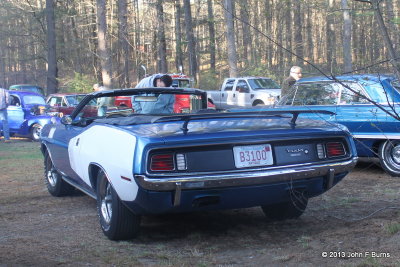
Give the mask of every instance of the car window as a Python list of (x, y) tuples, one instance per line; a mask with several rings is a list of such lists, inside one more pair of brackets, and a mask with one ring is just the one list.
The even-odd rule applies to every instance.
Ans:
[(248, 93), (250, 92), (247, 82), (244, 80), (239, 80), (236, 87), (236, 91), (240, 92), (241, 93)]
[(393, 80), (392, 79), (391, 84), (398, 92), (400, 92), (400, 81), (398, 80)]
[[(280, 105), (324, 105), (347, 104), (361, 104), (369, 102), (361, 97), (359, 95), (348, 89), (339, 83), (331, 82), (310, 82), (308, 83), (297, 83), (288, 95), (281, 100)], [(348, 86), (353, 90), (365, 96), (365, 92), (359, 84), (350, 82), (343, 83)]]
[(296, 84), (291, 91), (287, 96), (281, 99), (280, 105), (294, 105), (298, 106), (307, 105), (333, 105), (337, 103), (337, 100), (339, 89), (340, 88), (331, 83), (302, 83), (300, 84)]
[(22, 91), (28, 91), (36, 93), (43, 95), (44, 95), (44, 91), (41, 87), (35, 86), (21, 86), (20, 89)]
[(262, 78), (259, 78), (255, 79), (248, 79), (250, 86), (253, 90), (268, 89), (280, 89), (280, 87), (276, 82), (271, 79)]
[(45, 105), (46, 104), (44, 98), (40, 96), (32, 95), (27, 95), (23, 96), (23, 103), (24, 101), (25, 105), (34, 104), (41, 104)]
[(48, 102), (49, 105), (52, 106), (60, 106), (61, 104), (61, 98), (57, 97), (51, 97)]
[(228, 80), (225, 85), (224, 91), (232, 91), (234, 82), (234, 80)]
[(182, 88), (189, 88), (190, 86), (190, 81), (188, 80), (178, 80), (179, 82), (179, 87)]
[(342, 85), (338, 84), (337, 84), (341, 89), (341, 94), (338, 103), (343, 104), (361, 104), (368, 103), (368, 101), (361, 96), (359, 95), (365, 95), (365, 93), (360, 85), (356, 83), (343, 83), (346, 85), (350, 87), (353, 91), (352, 91)]
[(21, 105), (19, 97), (14, 95), (10, 95), (10, 105), (13, 106), (19, 106)]

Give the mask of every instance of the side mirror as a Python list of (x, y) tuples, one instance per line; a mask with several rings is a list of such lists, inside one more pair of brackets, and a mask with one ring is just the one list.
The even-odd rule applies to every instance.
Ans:
[(66, 115), (61, 118), (61, 123), (65, 125), (71, 125), (72, 123), (72, 119), (70, 115)]

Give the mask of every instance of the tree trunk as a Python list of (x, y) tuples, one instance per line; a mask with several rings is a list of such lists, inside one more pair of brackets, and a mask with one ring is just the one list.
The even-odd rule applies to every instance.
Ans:
[(383, 19), (382, 14), (380, 7), (380, 1), (375, 0), (371, 0), (375, 15), (378, 22), (379, 27), (380, 31), (381, 32), (386, 45), (386, 47), (388, 50), (392, 65), (398, 78), (400, 79), (400, 66), (398, 58), (397, 60), (397, 55), (389, 35)]
[(351, 72), (352, 70), (352, 60), (351, 41), (352, 25), (352, 21), (350, 15), (348, 4), (347, 0), (341, 0), (342, 7), (343, 11), (344, 24), (343, 29), (343, 48), (344, 68), (344, 72)]
[(184, 0), (185, 21), (186, 37), (188, 42), (189, 62), (189, 72), (190, 76), (194, 78), (196, 83), (198, 78), (197, 75), (197, 70), (196, 47), (195, 40), (193, 32), (192, 19), (191, 11), (190, 0)]
[(312, 22), (311, 15), (312, 17), (312, 12), (310, 7), (307, 7), (308, 11), (307, 18), (307, 25), (306, 29), (307, 33), (307, 45), (308, 49), (307, 50), (309, 54), (308, 56), (309, 60), (314, 61), (314, 50), (313, 31)]
[(180, 0), (175, 0), (175, 21), (176, 49), (176, 56), (175, 60), (176, 70), (180, 72), (184, 72), (183, 58), (182, 45), (182, 37), (181, 20), (181, 16), (182, 12), (181, 7)]
[(97, 16), (95, 6), (96, 8), (96, 0), (92, 0), (91, 2), (92, 6), (89, 11), (90, 13), (95, 15), (91, 15), (89, 19), (89, 23), (91, 24), (91, 34), (90, 43), (92, 47), (92, 63), (96, 79), (98, 82), (102, 82), (101, 68), (99, 66), (98, 49), (97, 26)]
[[(266, 0), (265, 3), (265, 10), (264, 12), (266, 16), (265, 15), (266, 22), (265, 20), (266, 28), (266, 33), (270, 36), (272, 36), (273, 31), (272, 27), (273, 17), (273, 12), (272, 7), (271, 0)], [(272, 67), (273, 51), (273, 46), (271, 42), (269, 41), (267, 41), (266, 46), (267, 53), (266, 54), (266, 63), (268, 67)], [(252, 65), (254, 62), (254, 58), (252, 58)]]
[(58, 79), (57, 81), (58, 75), (57, 67), (56, 50), (56, 41), (55, 24), (54, 9), (55, 5), (54, 0), (46, 0), (46, 8), (47, 30), (47, 47), (48, 45), (47, 58), (48, 65), (47, 72), (47, 94), (57, 93), (58, 83)]
[(156, 6), (157, 16), (157, 33), (158, 45), (157, 64), (157, 68), (158, 72), (163, 73), (167, 73), (168, 69), (166, 57), (166, 44), (164, 18), (163, 4), (163, 0), (157, 0)]
[(208, 12), (208, 22), (207, 20), (208, 26), (210, 42), (209, 44), (210, 58), (210, 68), (213, 74), (216, 72), (216, 48), (215, 29), (215, 24), (213, 10), (212, 0), (207, 0)]
[(304, 51), (303, 39), (302, 28), (302, 17), (304, 17), (301, 11), (301, 1), (295, 1), (294, 8), (294, 24), (295, 34), (294, 38), (295, 44), (295, 52), (297, 55), (296, 59), (296, 63), (299, 67), (303, 65)]
[(100, 60), (103, 85), (107, 88), (113, 88), (112, 82), (111, 67), (111, 58), (110, 53), (107, 42), (108, 40), (107, 32), (106, 13), (107, 8), (106, 5), (106, 0), (97, 0), (97, 11), (98, 29), (97, 33), (98, 41), (98, 49)]
[(391, 61), (391, 63), (394, 69), (396, 75), (400, 80), (400, 65), (398, 62), (397, 56), (391, 39), (390, 38), (388, 31), (385, 25), (384, 21), (380, 7), (381, 0), (354, 0), (360, 2), (365, 2), (369, 3), (372, 7), (374, 11), (375, 16), (377, 20), (380, 31), (382, 34), (384, 41), (386, 45), (386, 49), (388, 50)]
[(130, 61), (130, 53), (128, 36), (127, 7), (127, 0), (118, 0), (118, 22), (119, 20), (118, 29), (118, 33), (121, 52), (120, 51), (121, 58), (120, 62), (122, 67), (122, 75), (119, 73), (122, 77), (121, 82), (122, 87), (126, 88), (130, 86), (129, 75), (129, 68), (131, 64)]
[(238, 3), (240, 3), (240, 14), (242, 22), (243, 40), (242, 39), (243, 53), (243, 58), (245, 63), (245, 67), (248, 67), (250, 59), (250, 55), (251, 51), (250, 49), (251, 37), (249, 24), (249, 20), (248, 1), (246, 0), (242, 0)]
[[(292, 1), (290, 0), (286, 0), (285, 19), (286, 34), (285, 35), (285, 46), (290, 50), (292, 50), (292, 29), (293, 31), (292, 22), (291, 10), (292, 8)], [(288, 64), (291, 65), (292, 63), (292, 54), (290, 54), (286, 53), (288, 61)]]
[(336, 63), (336, 58), (335, 60), (336, 54), (336, 41), (334, 27), (334, 15), (333, 10), (334, 4), (334, 0), (328, 0), (328, 7), (326, 21), (326, 49), (327, 57), (328, 71), (332, 73), (335, 69)]
[(225, 17), (226, 29), (226, 33), (228, 52), (228, 59), (229, 71), (230, 77), (237, 77), (238, 75), (237, 62), (237, 58), (235, 40), (235, 36), (233, 18), (233, 14), (232, 0), (224, 0), (224, 9)]

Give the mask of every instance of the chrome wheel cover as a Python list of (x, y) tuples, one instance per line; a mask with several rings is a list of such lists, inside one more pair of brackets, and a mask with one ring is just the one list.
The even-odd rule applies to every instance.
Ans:
[(383, 158), (386, 162), (388, 166), (387, 167), (394, 170), (395, 171), (399, 172), (400, 170), (400, 143), (399, 141), (387, 140), (384, 146), (384, 150), (382, 154)]
[(47, 179), (49, 183), (52, 187), (55, 187), (57, 182), (58, 176), (58, 175), (54, 169), (52, 167), (51, 169), (47, 171)]
[(111, 221), (112, 215), (112, 189), (110, 183), (107, 182), (107, 185), (104, 194), (101, 198), (101, 214), (105, 222), (109, 225)]
[(34, 127), (32, 131), (33, 131), (32, 134), (32, 138), (33, 136), (34, 140), (39, 140), (40, 138), (41, 128), (43, 127), (39, 126), (36, 126), (38, 127)]

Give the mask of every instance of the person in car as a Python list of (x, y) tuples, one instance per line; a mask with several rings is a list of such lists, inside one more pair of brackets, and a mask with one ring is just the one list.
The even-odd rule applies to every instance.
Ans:
[[(132, 105), (135, 113), (146, 114), (168, 114), (173, 113), (173, 110), (175, 98), (175, 94), (161, 94), (157, 96), (158, 100), (154, 102), (142, 102), (136, 101), (134, 96), (132, 100)], [(136, 86), (135, 88), (141, 88), (164, 87), (171, 87), (172, 83), (172, 78), (167, 74), (155, 74), (141, 80)]]

